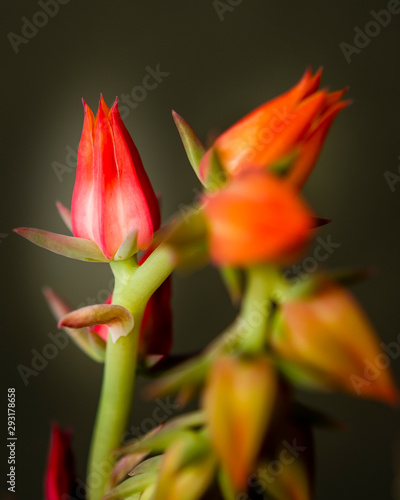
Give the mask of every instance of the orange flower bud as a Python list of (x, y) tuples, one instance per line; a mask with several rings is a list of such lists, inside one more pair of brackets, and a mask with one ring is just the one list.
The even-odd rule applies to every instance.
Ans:
[(295, 379), (308, 385), (332, 389), (339, 389), (349, 393), (383, 400), (392, 403), (398, 401), (398, 393), (388, 369), (390, 361), (387, 355), (383, 354), (372, 326), (355, 300), (345, 289), (333, 284), (328, 284), (313, 296), (293, 300), (282, 304), (277, 326), (273, 334), (272, 343), (276, 351), (283, 359), (284, 364)]
[(185, 435), (175, 440), (173, 444), (169, 446), (163, 457), (156, 487), (152, 498), (155, 500), (196, 500), (203, 497), (203, 495), (209, 486), (215, 474), (216, 461), (209, 447), (208, 439), (202, 435), (192, 432), (186, 431)]
[(248, 477), (253, 468), (272, 414), (276, 395), (276, 374), (272, 365), (267, 357), (252, 359), (238, 359), (230, 357), (224, 357), (218, 359), (212, 368), (204, 396), (204, 404), (213, 445), (232, 483), (237, 490), (245, 488)]
[(238, 177), (216, 193), (211, 193), (204, 195), (204, 211), (208, 219), (210, 234), (210, 251), (212, 259), (218, 265), (239, 266), (271, 261), (281, 263), (287, 262), (297, 255), (311, 235), (310, 229), (313, 225), (312, 216), (309, 210), (291, 187), (267, 173), (251, 171)]
[(209, 174), (209, 158), (212, 150), (216, 151), (226, 171), (231, 175), (239, 174), (249, 167), (268, 168), (284, 159), (293, 155), (294, 159), (287, 177), (288, 181), (297, 187), (301, 187), (309, 176), (317, 160), (330, 127), (339, 111), (348, 105), (350, 101), (340, 101), (346, 90), (329, 93), (325, 90), (318, 90), (322, 72), (320, 69), (314, 76), (307, 70), (300, 82), (284, 94), (260, 106), (231, 127), (216, 140), (213, 147), (204, 157), (200, 166), (200, 176), (205, 181)]

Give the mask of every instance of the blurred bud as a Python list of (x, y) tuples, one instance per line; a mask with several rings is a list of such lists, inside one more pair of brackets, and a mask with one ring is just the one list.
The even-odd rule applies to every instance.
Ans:
[(233, 266), (247, 266), (264, 262), (287, 263), (297, 257), (312, 234), (313, 218), (308, 208), (291, 187), (269, 174), (262, 172), (251, 171), (238, 177), (217, 192), (204, 195), (204, 212), (208, 220), (210, 256), (216, 265)]
[(295, 298), (282, 304), (276, 318), (277, 319), (272, 337), (272, 344), (276, 352), (282, 359), (282, 368), (291, 379), (298, 384), (334, 390), (341, 390), (353, 394), (380, 399), (392, 403), (398, 401), (398, 393), (389, 370), (390, 360), (388, 355), (383, 353), (373, 328), (357, 303), (346, 290), (333, 283), (321, 287), (314, 295)]
[(203, 402), (210, 430), (213, 445), (232, 483), (237, 490), (245, 488), (248, 477), (253, 468), (275, 404), (277, 379), (276, 374), (270, 360), (266, 357), (240, 359), (231, 357), (221, 357), (213, 365), (205, 391)]
[(166, 452), (162, 461), (160, 473), (153, 500), (196, 500), (201, 498), (209, 486), (214, 476), (216, 465), (213, 455), (209, 447), (209, 443), (207, 438), (200, 434), (191, 432), (191, 433), (175, 441)]

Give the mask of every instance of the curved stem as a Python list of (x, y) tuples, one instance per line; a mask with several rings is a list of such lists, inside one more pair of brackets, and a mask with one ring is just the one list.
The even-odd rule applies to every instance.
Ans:
[(114, 344), (109, 336), (107, 343), (105, 365), (99, 406), (92, 441), (89, 459), (87, 483), (89, 500), (100, 500), (105, 495), (114, 463), (112, 453), (121, 443), (121, 439), (127, 424), (132, 405), (137, 361), (137, 347), (143, 313), (149, 299), (154, 292), (172, 272), (176, 264), (175, 254), (172, 249), (166, 246), (160, 245), (139, 268), (135, 259), (110, 263), (115, 277), (115, 284), (112, 303), (125, 307), (132, 314), (135, 323), (131, 332), (125, 337), (121, 337)]

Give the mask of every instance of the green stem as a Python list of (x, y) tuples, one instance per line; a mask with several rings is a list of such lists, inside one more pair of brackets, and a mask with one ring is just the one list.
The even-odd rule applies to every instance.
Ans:
[(241, 342), (241, 349), (245, 352), (251, 354), (256, 353), (263, 349), (267, 340), (267, 331), (271, 308), (271, 302), (277, 282), (281, 279), (277, 269), (271, 267), (261, 266), (250, 268), (247, 272), (247, 282), (240, 315), (241, 321), (244, 322), (245, 334)]
[(132, 406), (137, 360), (137, 347), (143, 313), (148, 300), (154, 292), (172, 272), (176, 264), (175, 256), (171, 248), (160, 245), (142, 265), (138, 267), (135, 259), (110, 263), (115, 277), (115, 286), (113, 294), (113, 303), (125, 307), (132, 314), (135, 323), (131, 332), (125, 337), (121, 337), (114, 344), (109, 336), (107, 343), (105, 365), (100, 399), (92, 441), (89, 459), (87, 483), (89, 500), (100, 500), (105, 495), (114, 463), (112, 453), (121, 443), (121, 439), (126, 428)]

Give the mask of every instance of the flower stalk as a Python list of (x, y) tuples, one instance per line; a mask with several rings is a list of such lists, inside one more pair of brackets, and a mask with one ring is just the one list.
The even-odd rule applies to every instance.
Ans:
[(137, 349), (141, 323), (144, 310), (149, 299), (152, 294), (174, 270), (176, 260), (175, 255), (171, 248), (162, 245), (139, 267), (135, 257), (124, 261), (112, 262), (111, 266), (115, 279), (115, 285), (112, 304), (124, 307), (131, 313), (134, 320), (134, 325), (132, 330), (127, 336), (119, 338), (115, 343), (109, 338), (107, 342), (104, 373), (99, 406), (94, 430), (89, 458), (87, 482), (89, 500), (99, 500), (105, 495), (114, 463), (112, 453), (121, 443), (121, 439), (126, 427), (132, 407), (137, 360)]
[(279, 281), (280, 277), (278, 269), (271, 266), (255, 266), (248, 269), (247, 274), (247, 282), (240, 315), (246, 331), (241, 342), (241, 350), (249, 354), (256, 354), (262, 351), (267, 341), (268, 322), (270, 317), (274, 292)]

